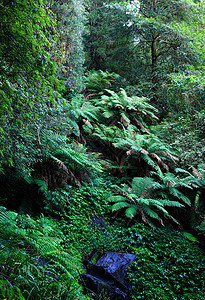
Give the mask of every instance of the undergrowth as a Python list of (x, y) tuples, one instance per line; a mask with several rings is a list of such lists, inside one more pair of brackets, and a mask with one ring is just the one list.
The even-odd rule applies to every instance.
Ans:
[[(196, 242), (188, 240), (183, 233), (166, 228), (158, 228), (152, 229), (144, 224), (140, 223), (134, 222), (128, 227), (125, 222), (123, 223), (121, 217), (117, 219), (112, 218), (111, 212), (108, 206), (107, 198), (111, 193), (111, 188), (112, 180), (101, 179), (96, 186), (85, 185), (75, 189), (69, 188), (52, 192), (52, 196), (49, 200), (50, 210), (58, 216), (59, 220), (59, 225), (66, 239), (64, 241), (65, 245), (71, 245), (80, 252), (83, 259), (88, 259), (92, 252), (96, 250), (101, 251), (126, 252), (131, 253), (136, 255), (136, 259), (131, 266), (128, 273), (128, 277), (133, 289), (131, 299), (143, 299), (152, 300), (152, 299), (201, 300), (205, 298), (205, 257), (203, 252), (199, 247)], [(100, 223), (95, 221), (101, 219)], [(48, 210), (48, 202), (46, 208)]]
[(174, 148), (178, 150), (178, 155), (180, 159), (180, 164), (184, 167), (195, 166), (200, 163), (203, 163), (205, 158), (205, 138), (204, 140), (205, 132), (205, 115), (204, 111), (193, 114), (188, 114), (184, 115), (180, 113), (180, 115), (171, 115), (161, 123), (153, 128), (159, 134), (161, 138), (163, 138)]
[(0, 285), (0, 292), (3, 299), (96, 299), (84, 295), (79, 273), (85, 272), (82, 267), (82, 261), (90, 258), (92, 252), (96, 250), (101, 252), (106, 251), (134, 253), (137, 258), (132, 264), (128, 272), (128, 278), (132, 286), (131, 299), (162, 300), (168, 299), (175, 300), (202, 300), (205, 296), (205, 257), (203, 251), (198, 247), (197, 240), (189, 241), (182, 233), (166, 228), (151, 228), (144, 224), (133, 220), (129, 225), (120, 214), (118, 218), (114, 218), (108, 200), (112, 193), (114, 183), (113, 178), (99, 178), (92, 183), (77, 187), (69, 186), (65, 188), (45, 192), (46, 198), (44, 212), (49, 217), (43, 216), (36, 218), (11, 212), (1, 209), (1, 241), (0, 258), (1, 262)]
[(58, 226), (56, 220), (42, 216), (36, 220), (30, 216), (22, 215), (9, 211), (2, 207), (0, 207), (0, 274), (0, 295), (1, 299), (42, 299), (89, 299), (84, 296), (82, 292), (82, 288), (79, 282), (79, 274), (82, 270), (81, 258), (78, 252), (70, 244), (67, 248), (63, 242), (65, 237)]

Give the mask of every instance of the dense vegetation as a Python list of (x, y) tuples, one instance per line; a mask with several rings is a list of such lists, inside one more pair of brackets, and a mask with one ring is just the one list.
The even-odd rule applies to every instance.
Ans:
[[(205, 203), (205, 71), (204, 20), (205, 6), (203, 0), (141, 0), (137, 1), (119, 0), (74, 0), (68, 1), (34, 0), (0, 0), (0, 207), (0, 299), (110, 299), (103, 292), (96, 296), (86, 285), (81, 275), (85, 270), (84, 262), (89, 259), (94, 251), (128, 252), (136, 255), (136, 259), (130, 266), (127, 276), (132, 287), (131, 299), (166, 299), (201, 300), (205, 298)], [(101, 226), (96, 224), (95, 219), (101, 220)]]

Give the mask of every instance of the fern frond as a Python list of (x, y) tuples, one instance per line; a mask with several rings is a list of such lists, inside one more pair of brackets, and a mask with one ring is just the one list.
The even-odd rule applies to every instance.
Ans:
[(130, 207), (125, 210), (125, 213), (126, 217), (130, 218), (131, 219), (137, 214), (138, 208), (136, 205), (131, 205)]
[(143, 160), (151, 167), (157, 172), (155, 173), (159, 173), (160, 175), (161, 171), (161, 170), (159, 166), (155, 164), (155, 163), (148, 155), (143, 153), (142, 151), (140, 156), (142, 159)]
[(194, 178), (194, 177), (191, 173), (184, 169), (180, 168), (177, 168), (174, 170), (178, 173), (183, 173), (189, 175), (189, 176)]
[(161, 202), (163, 206), (176, 207), (181, 207), (179, 208), (184, 207), (184, 205), (177, 201), (165, 200), (160, 200), (160, 202)]
[(184, 237), (186, 238), (190, 241), (199, 243), (199, 240), (194, 236), (190, 233), (188, 232), (183, 232)]
[(110, 202), (125, 201), (126, 199), (126, 198), (120, 195), (113, 195), (108, 198), (108, 199)]
[(146, 196), (146, 194), (151, 194), (148, 192), (152, 192), (154, 190), (162, 188), (162, 185), (154, 180), (153, 178), (149, 177), (143, 177), (145, 178), (138, 177), (134, 177), (132, 181), (132, 188), (137, 196), (139, 197), (143, 195)]
[(130, 120), (127, 114), (123, 112), (120, 114), (124, 121), (125, 121), (126, 125), (129, 125), (130, 124)]
[(45, 181), (38, 179), (34, 179), (34, 181), (37, 185), (38, 186), (40, 191), (45, 192), (48, 190), (48, 187), (46, 183), (45, 182)]
[(17, 218), (17, 216), (18, 214), (14, 212), (8, 210), (4, 207), (0, 206), (0, 224), (2, 224), (9, 223), (14, 224)]
[(106, 118), (108, 119), (114, 115), (114, 112), (110, 110), (105, 110), (102, 115)]
[(191, 203), (190, 199), (183, 194), (183, 193), (178, 190), (174, 188), (168, 188), (169, 193), (178, 199), (181, 200), (186, 204), (190, 206), (191, 204)]
[(159, 206), (163, 206), (163, 203), (157, 199), (147, 198), (137, 198), (136, 200), (138, 204), (143, 205), (143, 204), (149, 206), (153, 206), (157, 207)]
[(157, 219), (159, 218), (157, 217), (159, 217), (157, 212), (152, 209), (148, 206), (146, 205), (144, 205), (142, 206), (143, 210), (146, 214), (147, 215), (152, 218)]
[(117, 202), (119, 203), (115, 203), (111, 208), (112, 211), (116, 211), (126, 207), (129, 207), (131, 205), (129, 203), (125, 202)]

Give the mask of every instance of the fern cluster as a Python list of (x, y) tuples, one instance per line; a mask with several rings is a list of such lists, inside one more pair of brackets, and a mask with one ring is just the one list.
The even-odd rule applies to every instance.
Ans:
[(105, 71), (100, 70), (98, 71), (94, 70), (92, 71), (87, 73), (85, 77), (86, 88), (86, 92), (88, 99), (93, 93), (97, 96), (98, 93), (107, 88), (109, 88), (115, 86), (115, 90), (118, 84), (117, 81), (118, 81), (120, 76), (119, 75), (115, 73), (111, 73), (107, 71), (103, 72)]
[(144, 175), (148, 175), (151, 170), (161, 170), (165, 172), (169, 172), (169, 163), (174, 164), (177, 159), (176, 154), (169, 145), (151, 132), (149, 126), (153, 121), (158, 119), (156, 115), (157, 111), (149, 102), (148, 98), (128, 95), (124, 89), (114, 86), (110, 77), (115, 76), (104, 72), (89, 72), (87, 79), (87, 83), (86, 98), (73, 102), (78, 104), (78, 117), (83, 121), (80, 135), (84, 137), (80, 141), (87, 142), (91, 149), (102, 153), (106, 158), (111, 160), (119, 168), (127, 168), (132, 169), (133, 163), (129, 162), (135, 160), (135, 165), (140, 163), (147, 165)]
[(1, 239), (0, 237), (1, 249), (0, 256), (1, 268), (0, 281), (1, 279), (0, 292), (3, 294), (2, 286), (9, 285), (11, 290), (10, 295), (17, 292), (23, 297), (14, 299), (72, 299), (87, 299), (83, 296), (81, 287), (78, 282), (78, 274), (82, 269), (80, 261), (80, 257), (76, 250), (71, 248), (67, 249), (63, 247), (62, 242), (64, 238), (58, 227), (57, 223), (53, 220), (43, 216), (36, 220), (28, 216), (20, 215), (11, 211), (7, 211), (4, 207), (0, 207), (0, 227)]
[[(53, 189), (57, 187), (61, 187), (66, 186), (71, 183), (74, 184), (79, 184), (83, 181), (89, 181), (91, 177), (98, 173), (102, 172), (103, 168), (103, 161), (100, 160), (98, 154), (88, 152), (84, 145), (77, 143), (63, 134), (58, 132), (48, 131), (42, 131), (42, 153), (43, 153), (41, 162), (36, 166), (37, 174), (37, 180), (42, 180), (46, 183), (48, 189)], [(35, 177), (35, 183), (38, 182)]]
[[(112, 211), (117, 211), (125, 208), (125, 216), (131, 219), (137, 214), (139, 214), (144, 222), (152, 226), (154, 225), (153, 220), (154, 219), (158, 221), (163, 225), (165, 219), (174, 221), (175, 223), (180, 224), (175, 218), (169, 211), (169, 207), (181, 208), (191, 205), (190, 199), (183, 194), (178, 188), (185, 186), (191, 189), (196, 186), (197, 183), (189, 182), (189, 178), (184, 179), (180, 179), (172, 173), (167, 173), (165, 174), (161, 173), (161, 180), (157, 181), (150, 177), (137, 177), (133, 178), (131, 185), (116, 186), (114, 195), (110, 197), (110, 201), (115, 203), (112, 207)], [(155, 175), (159, 175), (156, 172)]]

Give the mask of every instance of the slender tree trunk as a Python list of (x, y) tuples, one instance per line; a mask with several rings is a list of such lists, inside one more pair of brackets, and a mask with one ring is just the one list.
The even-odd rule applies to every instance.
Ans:
[(157, 34), (156, 32), (153, 36), (153, 38), (151, 46), (151, 50), (152, 66), (152, 75), (151, 73), (152, 81), (152, 97), (151, 99), (154, 104), (157, 102), (157, 98), (158, 82), (157, 65)]

